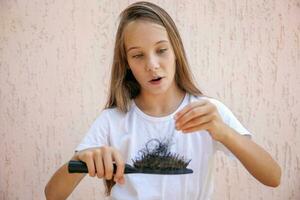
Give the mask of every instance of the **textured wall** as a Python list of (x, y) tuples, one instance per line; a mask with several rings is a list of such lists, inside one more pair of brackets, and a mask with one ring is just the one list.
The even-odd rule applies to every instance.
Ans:
[[(71, 157), (74, 149), (102, 108), (107, 94), (108, 75), (112, 57), (113, 40), (116, 29), (117, 14), (131, 2), (114, 0), (88, 1), (60, 1), (56, 0), (46, 1), (16, 1), (0, 0), (0, 159), (0, 199), (43, 199), (43, 188), (55, 170)], [(281, 166), (283, 171), (281, 186), (275, 189), (264, 186), (251, 177), (241, 164), (230, 161), (220, 153), (216, 159), (216, 179), (215, 200), (264, 199), (283, 200), (300, 199), (300, 138), (299, 134), (300, 102), (300, 0), (288, 0), (253, 1), (245, 0), (184, 0), (164, 1), (159, 2), (173, 17), (182, 35), (191, 65), (200, 86), (205, 93), (219, 99), (229, 106), (247, 128), (255, 135), (254, 140), (268, 150)], [(76, 189), (70, 199), (101, 199), (103, 190), (102, 181), (87, 177)]]

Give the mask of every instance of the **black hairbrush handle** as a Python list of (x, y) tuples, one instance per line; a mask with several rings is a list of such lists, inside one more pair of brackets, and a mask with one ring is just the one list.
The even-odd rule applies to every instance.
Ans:
[[(68, 169), (69, 173), (88, 173), (88, 169), (86, 163), (81, 161), (79, 161), (71, 160), (70, 162), (69, 160)], [(125, 164), (125, 169), (124, 173), (126, 174), (131, 173), (138, 173), (138, 170), (135, 168), (127, 164)], [(113, 171), (114, 175), (116, 172), (117, 166), (114, 162), (113, 164)]]
[[(193, 170), (187, 168), (170, 170), (152, 169), (138, 169), (128, 164), (125, 164), (125, 168), (124, 172), (125, 174), (134, 173), (156, 174), (172, 175), (181, 174), (186, 174), (193, 173)], [(88, 173), (88, 169), (86, 163), (85, 163), (81, 161), (70, 160), (68, 164), (68, 169), (69, 173)], [(115, 175), (117, 167), (115, 163), (113, 163), (113, 172)]]

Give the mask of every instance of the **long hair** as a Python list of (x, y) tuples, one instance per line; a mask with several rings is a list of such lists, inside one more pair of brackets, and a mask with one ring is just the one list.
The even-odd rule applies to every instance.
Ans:
[(181, 38), (174, 22), (167, 12), (158, 6), (152, 3), (143, 1), (134, 3), (127, 7), (120, 15), (120, 20), (116, 36), (113, 60), (111, 72), (110, 86), (108, 98), (105, 108), (112, 108), (116, 107), (123, 112), (127, 112), (129, 109), (131, 99), (132, 99), (139, 95), (141, 87), (129, 69), (124, 42), (124, 29), (128, 23), (137, 20), (143, 20), (152, 22), (163, 26), (166, 30), (173, 48), (176, 60), (175, 82), (181, 90), (196, 96), (202, 95), (202, 93), (196, 86), (193, 79), (182, 42)]
[[(129, 109), (130, 105), (130, 101), (139, 95), (141, 89), (139, 84), (129, 69), (124, 42), (124, 29), (128, 23), (137, 20), (143, 20), (158, 24), (164, 27), (168, 34), (171, 44), (173, 48), (176, 60), (175, 82), (181, 90), (196, 96), (202, 95), (202, 92), (198, 89), (194, 83), (181, 38), (174, 22), (167, 12), (153, 3), (141, 1), (129, 5), (119, 16), (120, 20), (116, 35), (113, 60), (111, 74), (109, 94), (105, 108), (117, 108), (121, 111), (126, 113)], [(115, 184), (113, 180), (106, 180), (105, 183), (107, 196), (109, 195), (114, 184)]]

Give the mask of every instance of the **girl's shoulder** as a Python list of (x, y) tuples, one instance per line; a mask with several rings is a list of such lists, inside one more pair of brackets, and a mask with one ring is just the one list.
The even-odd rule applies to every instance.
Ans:
[(215, 105), (218, 110), (221, 113), (219, 114), (224, 114), (231, 113), (231, 110), (220, 100), (216, 99), (216, 98), (204, 95), (199, 96), (189, 95), (191, 96), (190, 98), (190, 102), (193, 102), (199, 100), (206, 100), (210, 102)]
[(193, 102), (199, 100), (203, 100), (201, 99), (209, 101), (214, 104), (220, 105), (224, 105), (221, 101), (213, 97), (212, 97), (205, 95), (201, 95), (197, 96), (190, 94), (190, 101)]
[(112, 107), (114, 108), (105, 108), (100, 112), (100, 116), (111, 118), (121, 117), (125, 115), (126, 113), (123, 112), (119, 109), (116, 107)]

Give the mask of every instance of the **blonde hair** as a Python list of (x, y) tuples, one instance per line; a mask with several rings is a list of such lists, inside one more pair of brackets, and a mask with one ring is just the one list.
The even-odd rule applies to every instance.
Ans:
[[(175, 24), (166, 11), (153, 3), (140, 1), (132, 4), (125, 9), (120, 15), (120, 20), (116, 36), (114, 51), (113, 62), (112, 66), (110, 87), (108, 99), (105, 108), (113, 108), (117, 107), (120, 111), (125, 112), (129, 110), (131, 99), (135, 98), (140, 92), (140, 86), (130, 70), (129, 70), (126, 53), (124, 42), (124, 28), (129, 23), (136, 20), (143, 20), (155, 23), (165, 27), (175, 54), (176, 64), (175, 81), (180, 89), (186, 92), (196, 96), (202, 95), (202, 92), (195, 86), (185, 53), (181, 38)], [(106, 180), (105, 183), (107, 196), (109, 195), (112, 188), (115, 183), (113, 180)]]
[(125, 9), (120, 15), (120, 20), (116, 36), (111, 74), (110, 86), (108, 99), (105, 108), (112, 108), (116, 107), (123, 112), (127, 112), (129, 109), (131, 99), (135, 98), (140, 92), (140, 85), (136, 80), (128, 66), (124, 41), (124, 28), (129, 22), (137, 20), (143, 20), (155, 23), (165, 27), (175, 54), (176, 62), (176, 66), (175, 79), (176, 83), (181, 90), (196, 96), (202, 95), (202, 92), (195, 86), (183, 46), (181, 38), (174, 22), (167, 12), (153, 3), (141, 1), (132, 4)]

